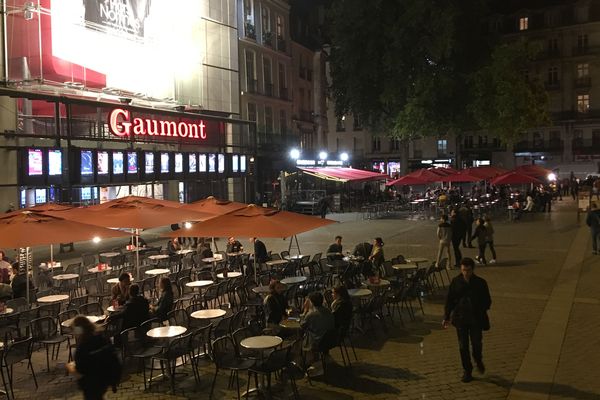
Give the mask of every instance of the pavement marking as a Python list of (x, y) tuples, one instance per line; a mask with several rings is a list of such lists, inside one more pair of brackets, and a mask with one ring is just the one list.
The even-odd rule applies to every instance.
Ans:
[(571, 311), (589, 238), (587, 226), (583, 225), (578, 230), (555, 282), (553, 289), (540, 319), (507, 398), (507, 400), (513, 400), (530, 399), (534, 400), (543, 399), (548, 400), (550, 397)]

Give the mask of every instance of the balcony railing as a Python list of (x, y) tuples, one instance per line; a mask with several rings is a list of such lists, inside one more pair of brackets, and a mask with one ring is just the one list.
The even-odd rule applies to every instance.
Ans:
[(286, 42), (284, 38), (280, 36), (278, 36), (277, 41), (277, 50), (281, 51), (282, 52), (286, 52)]
[(266, 83), (264, 87), (264, 94), (267, 96), (273, 96), (273, 84), (271, 83)]
[(248, 38), (255, 40), (256, 40), (256, 35), (255, 26), (251, 23), (247, 22), (245, 26), (245, 37)]
[(575, 87), (579, 88), (590, 87), (591, 85), (591, 77), (587, 76), (588, 77), (580, 77), (575, 79)]
[(258, 81), (256, 80), (248, 80), (247, 83), (247, 91), (250, 93), (254, 93), (254, 94), (258, 93)]
[(263, 44), (267, 46), (272, 47), (272, 39), (273, 37), (272, 32), (267, 31), (262, 33), (262, 40)]

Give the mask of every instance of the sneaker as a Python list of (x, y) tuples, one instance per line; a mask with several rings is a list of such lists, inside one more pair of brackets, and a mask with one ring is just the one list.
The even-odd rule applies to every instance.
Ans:
[(496, 263), (496, 259), (492, 259), (491, 261), (490, 259), (490, 264), (495, 264)]
[(485, 366), (482, 361), (478, 361), (477, 363), (476, 361), (476, 366), (479, 373), (484, 374), (485, 372)]
[(464, 383), (468, 383), (472, 381), (473, 380), (472, 373), (470, 372), (465, 371), (463, 374), (461, 381)]

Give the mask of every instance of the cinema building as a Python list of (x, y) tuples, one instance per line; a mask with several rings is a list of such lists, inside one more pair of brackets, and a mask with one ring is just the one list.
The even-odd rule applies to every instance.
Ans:
[(139, 1), (104, 0), (65, 1), (51, 0), (30, 1), (8, 0), (2, 22), (2, 45), (0, 99), (0, 208), (13, 203), (22, 207), (47, 202), (97, 203), (130, 194), (184, 201), (193, 201), (210, 195), (242, 201), (253, 201), (255, 186), (252, 173), (256, 150), (255, 125), (239, 118), (240, 94), (235, 0), (188, 0), (184, 10), (167, 0)]

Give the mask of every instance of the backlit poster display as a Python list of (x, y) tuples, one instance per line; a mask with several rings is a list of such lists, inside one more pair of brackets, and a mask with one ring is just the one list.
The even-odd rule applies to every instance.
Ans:
[(246, 160), (247, 156), (245, 155), (241, 155), (240, 158), (240, 172), (246, 172)]
[(43, 174), (43, 157), (41, 149), (29, 149), (28, 154), (28, 176), (39, 176)]
[(93, 173), (93, 155), (92, 151), (86, 150), (82, 150), (81, 152), (81, 156), (80, 171), (81, 175), (92, 175)]
[(208, 157), (208, 171), (211, 172), (215, 172), (216, 170), (216, 154), (209, 154)]
[(109, 172), (109, 156), (108, 152), (104, 151), (98, 151), (97, 154), (97, 171), (98, 175), (107, 175)]
[(119, 174), (123, 174), (124, 170), (124, 159), (123, 152), (114, 152), (113, 155), (113, 174), (117, 175)]
[(134, 174), (138, 172), (138, 170), (137, 153), (133, 152), (128, 152), (127, 155), (127, 161), (128, 159), (127, 166), (127, 172), (130, 174)]
[(49, 150), (48, 155), (48, 175), (52, 176), (62, 175), (62, 154), (61, 150)]
[(175, 173), (182, 173), (183, 171), (183, 157), (182, 153), (176, 153), (174, 157), (175, 165)]
[(188, 156), (189, 173), (193, 173), (197, 172), (197, 154), (195, 153), (190, 153)]
[(169, 173), (170, 169), (169, 167), (170, 157), (169, 153), (161, 153), (160, 166), (160, 172), (163, 173)]
[(205, 154), (200, 154), (198, 160), (198, 164), (199, 172), (207, 172), (207, 155)]
[(218, 154), (218, 172), (220, 173), (224, 173), (225, 171), (225, 155), (223, 154)]
[(146, 174), (150, 174), (154, 173), (154, 153), (150, 153), (149, 152), (145, 153), (145, 172)]
[(232, 155), (232, 172), (236, 173), (239, 172), (239, 156), (237, 155)]

